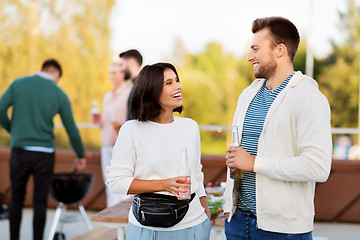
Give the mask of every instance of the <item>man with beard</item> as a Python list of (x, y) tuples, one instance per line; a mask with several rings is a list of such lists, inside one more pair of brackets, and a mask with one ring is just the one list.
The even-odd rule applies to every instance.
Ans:
[[(132, 79), (134, 87), (135, 85), (137, 76), (138, 76), (141, 69), (142, 64), (143, 60), (142, 55), (137, 50), (133, 49), (120, 53), (119, 57), (121, 58), (122, 62), (122, 69), (120, 69), (124, 72), (124, 76), (125, 80), (130, 79)], [(132, 95), (133, 91), (131, 91), (131, 92), (128, 99), (128, 109), (127, 120), (131, 120), (130, 111), (130, 102)]]
[[(330, 171), (332, 155), (332, 147), (330, 117), (330, 110), (328, 102), (324, 95), (319, 91), (316, 81), (298, 71), (294, 72), (293, 62), (300, 40), (299, 34), (295, 26), (287, 19), (280, 17), (259, 18), (253, 22), (252, 29), (253, 35), (251, 47), (247, 60), (253, 64), (255, 80), (251, 85), (242, 92), (239, 98), (233, 121), (233, 126), (238, 126), (241, 145), (237, 147), (229, 147), (226, 163), (228, 167), (227, 185), (224, 196), (225, 200), (224, 210), (226, 219), (225, 224), (225, 232), (228, 240), (237, 239), (306, 239), (312, 239), (314, 208), (313, 200), (314, 198), (315, 182), (323, 182), (327, 180)], [(244, 171), (243, 176), (237, 179), (230, 178), (229, 168), (236, 168)]]

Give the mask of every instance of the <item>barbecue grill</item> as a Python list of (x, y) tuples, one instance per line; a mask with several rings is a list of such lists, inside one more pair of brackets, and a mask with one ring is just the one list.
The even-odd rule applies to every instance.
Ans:
[(80, 201), (89, 193), (92, 187), (93, 183), (93, 175), (89, 174), (62, 173), (58, 173), (53, 175), (52, 183), (50, 191), (50, 195), (53, 199), (59, 203), (57, 207), (52, 225), (50, 231), (49, 235), (48, 240), (65, 239), (65, 235), (62, 232), (56, 233), (56, 231), (59, 221), (61, 227), (62, 221), (62, 217), (66, 210), (68, 204), (76, 203), (81, 214), (84, 222), (89, 231), (93, 228), (84, 208)]

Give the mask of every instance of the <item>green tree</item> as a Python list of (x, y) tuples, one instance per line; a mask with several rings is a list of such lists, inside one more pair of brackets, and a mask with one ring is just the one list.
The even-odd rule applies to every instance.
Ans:
[[(206, 47), (205, 51), (198, 54), (185, 54), (185, 59), (183, 64), (179, 69), (179, 74), (183, 89), (184, 109), (183, 115), (192, 118), (202, 125), (232, 125), (232, 121), (238, 98), (243, 89), (249, 85), (253, 79), (252, 67), (251, 64), (246, 62), (244, 58), (238, 59), (231, 54), (226, 53), (219, 44), (213, 43), (209, 43)], [(223, 154), (230, 141), (231, 134), (224, 132), (220, 134), (216, 132), (202, 132), (202, 151), (206, 153), (212, 153)]]
[[(301, 41), (294, 59), (294, 70), (297, 71), (299, 70), (300, 71), (305, 74), (306, 72), (306, 46), (307, 42), (306, 39)], [(325, 60), (323, 59), (319, 59), (315, 57), (314, 56), (313, 77), (314, 79), (318, 81), (318, 77), (321, 72), (322, 72), (322, 68), (323, 68), (325, 64)]]
[[(89, 114), (92, 99), (101, 100), (103, 95), (110, 87), (107, 78), (107, 69), (111, 59), (109, 47), (110, 32), (109, 25), (109, 18), (111, 9), (114, 4), (114, 0), (97, 1), (93, 0), (66, 0), (62, 1), (50, 0), (1, 0), (0, 5), (0, 25), (1, 29), (0, 38), (0, 92), (5, 91), (8, 85), (16, 78), (25, 75), (30, 75), (39, 70), (43, 61), (48, 58), (57, 58), (63, 67), (64, 74), (59, 83), (70, 98), (76, 122), (89, 121)], [(83, 138), (88, 145), (99, 145), (100, 131), (81, 131)], [(68, 143), (63, 129), (56, 129), (57, 144)], [(56, 121), (60, 121), (57, 117)]]
[(357, 127), (357, 116), (359, 103), (359, 99), (360, 61), (360, 50), (359, 46), (360, 38), (360, 7), (352, 0), (348, 2), (346, 13), (340, 13), (340, 29), (345, 37), (345, 41), (339, 45), (333, 44), (333, 51), (323, 62), (324, 65), (318, 78), (320, 84), (320, 88), (328, 98), (331, 107), (332, 115), (332, 127)]
[(184, 113), (190, 117), (194, 118), (201, 124), (231, 125), (238, 98), (242, 90), (250, 84), (252, 78), (249, 78), (251, 70), (251, 65), (247, 63), (242, 59), (238, 60), (233, 55), (225, 53), (220, 45), (215, 43), (209, 43), (205, 51), (196, 55), (187, 55), (184, 67), (180, 68), (184, 90), (184, 101), (191, 101), (192, 104), (186, 105)]

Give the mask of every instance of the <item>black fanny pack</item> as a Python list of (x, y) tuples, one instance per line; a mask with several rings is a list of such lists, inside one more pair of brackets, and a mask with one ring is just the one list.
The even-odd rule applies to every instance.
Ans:
[(187, 212), (189, 207), (189, 203), (192, 201), (195, 196), (195, 193), (191, 194), (191, 198), (186, 200), (180, 200), (176, 197), (162, 194), (150, 193), (143, 193), (135, 196), (133, 201), (132, 208), (133, 213), (135, 217), (140, 224), (145, 226), (160, 227), (168, 228), (173, 226), (180, 222), (183, 219)]

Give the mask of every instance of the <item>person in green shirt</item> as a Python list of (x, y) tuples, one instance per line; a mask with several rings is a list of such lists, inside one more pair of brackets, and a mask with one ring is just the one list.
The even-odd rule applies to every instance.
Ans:
[[(47, 198), (51, 185), (54, 165), (55, 153), (55, 148), (53, 128), (53, 117), (59, 113), (73, 148), (77, 156), (74, 163), (74, 170), (78, 171), (86, 167), (86, 162), (82, 142), (77, 128), (72, 115), (71, 106), (68, 97), (57, 85), (62, 73), (61, 65), (55, 59), (49, 59), (43, 63), (41, 72), (37, 72), (33, 75), (15, 79), (0, 98), (0, 125), (11, 134), (10, 176), (12, 192), (9, 216), (10, 224), (10, 232), (11, 240), (19, 239), (19, 233), (22, 214), (22, 209), (26, 191), (26, 186), (30, 175), (33, 175), (34, 181), (34, 189), (33, 204), (34, 208), (33, 229), (33, 239), (38, 240), (43, 239), (43, 235), (46, 217)], [(11, 119), (8, 115), (8, 108), (12, 106)]]

